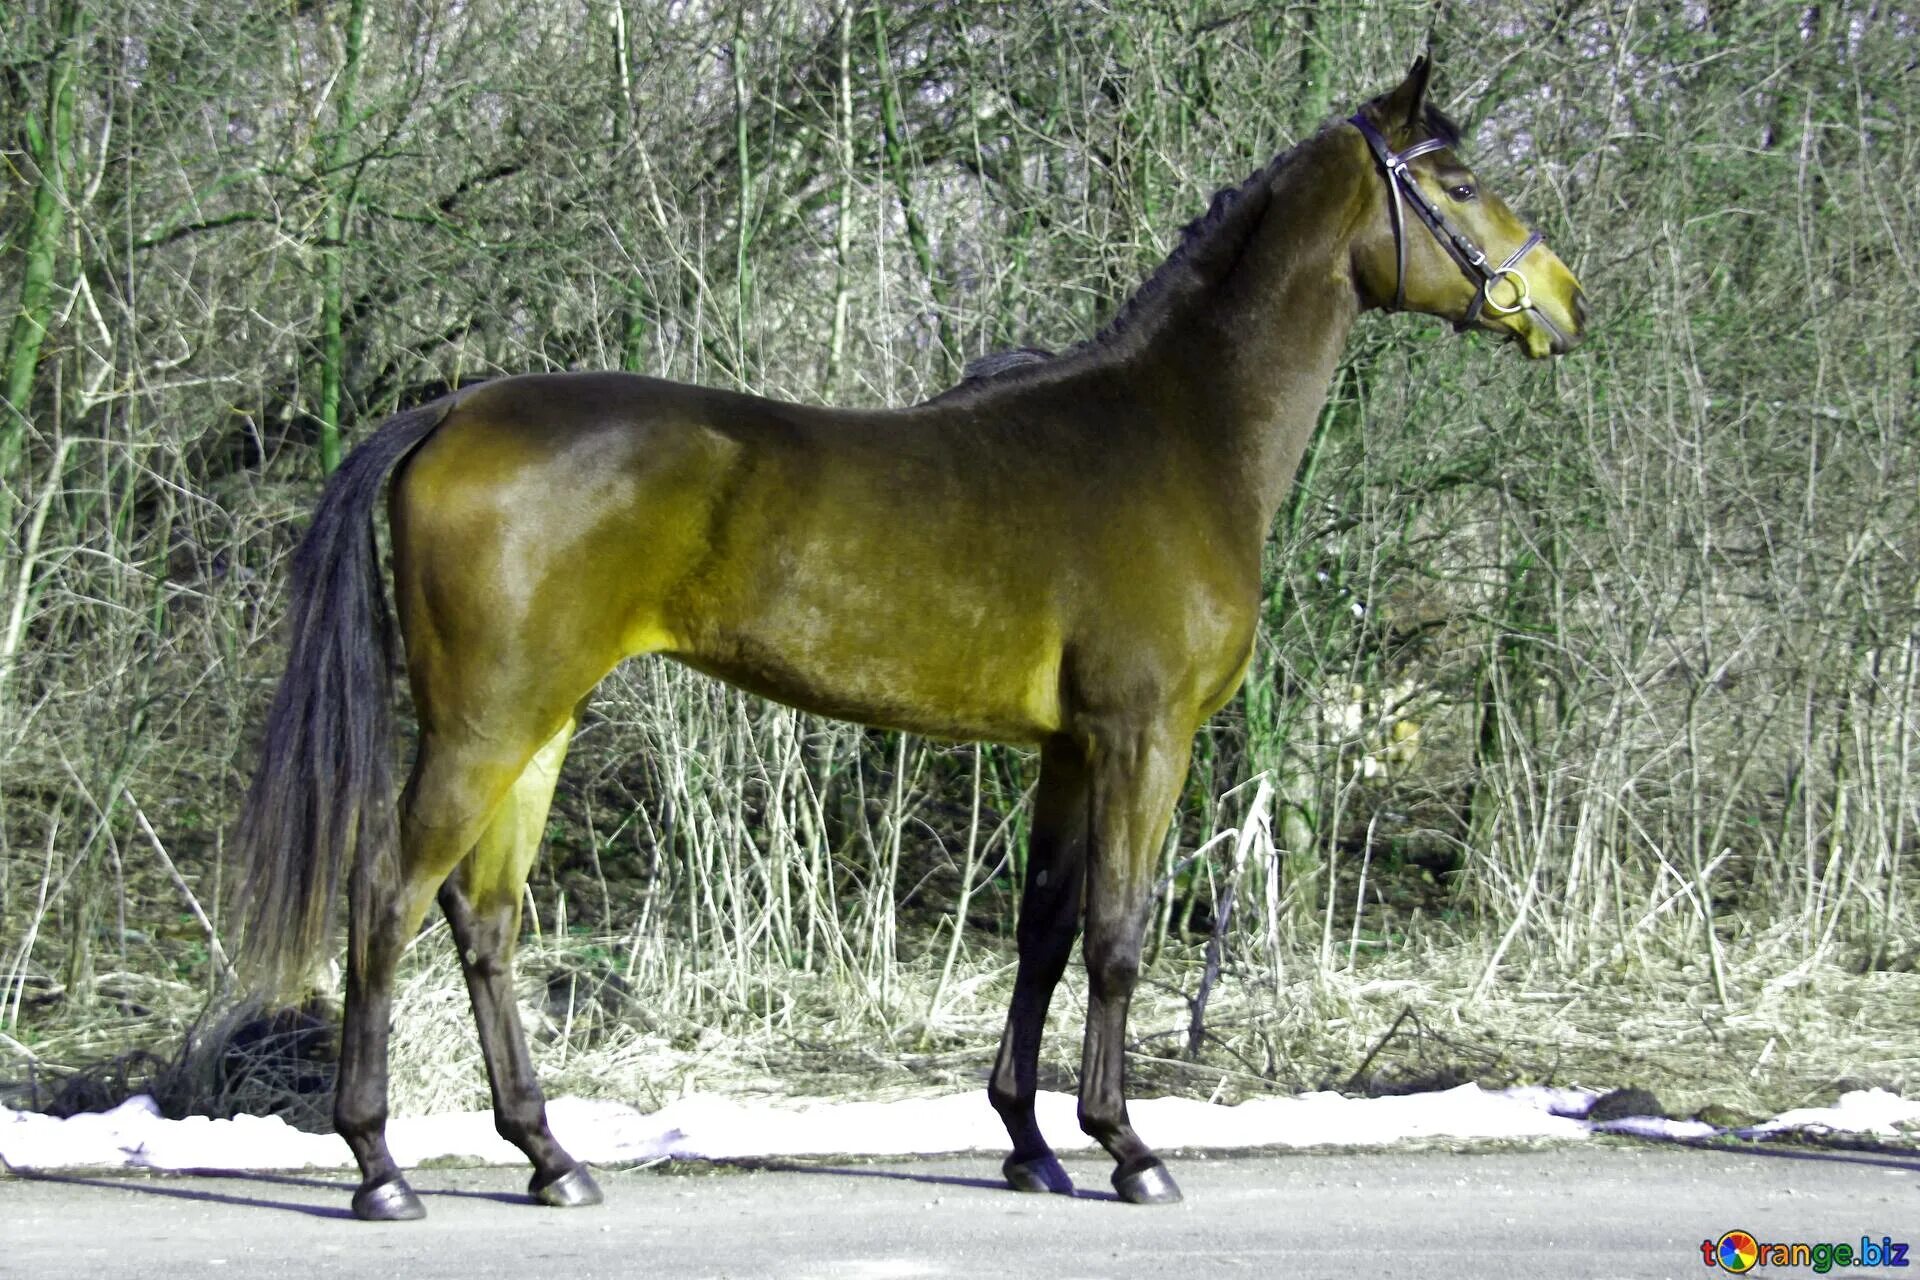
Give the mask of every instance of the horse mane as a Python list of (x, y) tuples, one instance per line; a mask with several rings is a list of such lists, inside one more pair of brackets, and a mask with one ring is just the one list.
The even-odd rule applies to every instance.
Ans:
[(1047, 362), (1056, 358), (1056, 353), (1048, 349), (1034, 346), (1024, 346), (1013, 349), (993, 352), (967, 361), (963, 371), (963, 381), (976, 381), (995, 377), (1009, 370), (1020, 366)]
[(1043, 365), (1054, 365), (1075, 356), (1109, 349), (1138, 327), (1142, 318), (1162, 298), (1205, 277), (1203, 263), (1210, 257), (1234, 258), (1256, 221), (1242, 215), (1263, 207), (1271, 178), (1299, 152), (1304, 142), (1279, 153), (1240, 182), (1215, 190), (1205, 212), (1182, 227), (1174, 249), (1093, 336), (1059, 352), (1029, 345), (989, 353), (967, 361), (961, 382), (931, 398), (940, 400)]
[[(1173, 250), (1093, 336), (1060, 352), (1029, 345), (982, 355), (966, 362), (961, 383), (933, 398), (938, 399), (1032, 366), (1055, 363), (1081, 353), (1109, 348), (1137, 327), (1141, 319), (1164, 296), (1202, 277), (1204, 259), (1224, 253), (1230, 260), (1253, 229), (1249, 220), (1241, 215), (1262, 210), (1273, 179), (1310, 142), (1347, 118), (1343, 116), (1327, 123), (1297, 144), (1280, 152), (1240, 182), (1221, 187), (1212, 194), (1205, 212), (1185, 225)], [(1424, 122), (1430, 135), (1457, 149), (1463, 137), (1459, 126), (1437, 107), (1426, 105)]]
[[(1206, 211), (1182, 227), (1175, 248), (1118, 309), (1109, 321), (1083, 347), (1106, 346), (1136, 328), (1142, 316), (1160, 299), (1182, 285), (1198, 280), (1203, 259), (1226, 250), (1237, 250), (1252, 231), (1252, 220), (1243, 215), (1263, 211), (1271, 180), (1305, 144), (1297, 144), (1275, 156), (1239, 183), (1218, 188), (1210, 198)], [(1233, 244), (1218, 243), (1232, 237)], [(1237, 251), (1227, 256), (1238, 258)]]

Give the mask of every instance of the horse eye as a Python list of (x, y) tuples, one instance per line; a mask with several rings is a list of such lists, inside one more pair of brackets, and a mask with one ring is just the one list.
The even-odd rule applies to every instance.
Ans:
[(1473, 200), (1477, 193), (1475, 187), (1470, 184), (1463, 183), (1450, 188), (1449, 194), (1454, 200), (1463, 203)]

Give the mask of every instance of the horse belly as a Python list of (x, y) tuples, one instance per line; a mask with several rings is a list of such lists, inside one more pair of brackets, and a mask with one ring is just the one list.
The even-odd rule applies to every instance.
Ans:
[(800, 709), (849, 721), (950, 739), (1033, 743), (1060, 728), (1060, 646), (1041, 624), (965, 616), (949, 607), (911, 610), (816, 607), (790, 596), (759, 617), (708, 630), (702, 642), (668, 651), (687, 664), (750, 691)]

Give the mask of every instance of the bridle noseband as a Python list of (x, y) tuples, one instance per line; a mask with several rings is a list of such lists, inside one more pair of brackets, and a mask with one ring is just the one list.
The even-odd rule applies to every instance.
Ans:
[[(1349, 119), (1365, 137), (1386, 179), (1395, 242), (1397, 266), (1394, 310), (1405, 310), (1406, 250), (1402, 200), (1412, 205), (1419, 217), (1477, 288), (1474, 299), (1455, 327), (1463, 331), (1475, 325), (1484, 309), (1502, 316), (1528, 310), (1545, 320), (1533, 306), (1528, 281), (1516, 266), (1544, 237), (1537, 230), (1499, 266), (1492, 266), (1483, 250), (1469, 235), (1455, 227), (1417, 185), (1407, 166), (1412, 159), (1450, 146), (1443, 139), (1428, 137), (1395, 154), (1380, 131), (1363, 114), (1357, 113)], [(1490, 289), (1504, 276), (1513, 279), (1517, 289), (1516, 303), (1507, 307), (1490, 298)]]

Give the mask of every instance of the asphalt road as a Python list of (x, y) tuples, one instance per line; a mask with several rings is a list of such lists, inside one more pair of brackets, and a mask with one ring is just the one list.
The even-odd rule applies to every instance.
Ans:
[[(1920, 1159), (1889, 1155), (1696, 1149), (1597, 1142), (1555, 1149), (1183, 1157), (1171, 1161), (1187, 1201), (1166, 1209), (1127, 1206), (1110, 1197), (1105, 1159), (1067, 1159), (1079, 1197), (1021, 1196), (1000, 1188), (995, 1160), (979, 1157), (717, 1169), (704, 1166), (600, 1171), (608, 1203), (586, 1210), (545, 1210), (523, 1201), (521, 1172), (503, 1169), (421, 1170), (413, 1177), (430, 1217), (409, 1224), (360, 1224), (347, 1216), (347, 1176), (55, 1176), (0, 1179), (0, 1275), (31, 1277), (363, 1276), (430, 1278), (700, 1276), (890, 1280), (895, 1277), (1358, 1276), (1712, 1277), (1699, 1245), (1737, 1226), (1766, 1241), (1920, 1240)], [(1914, 1275), (1915, 1271), (1849, 1269), (1853, 1276)]]

